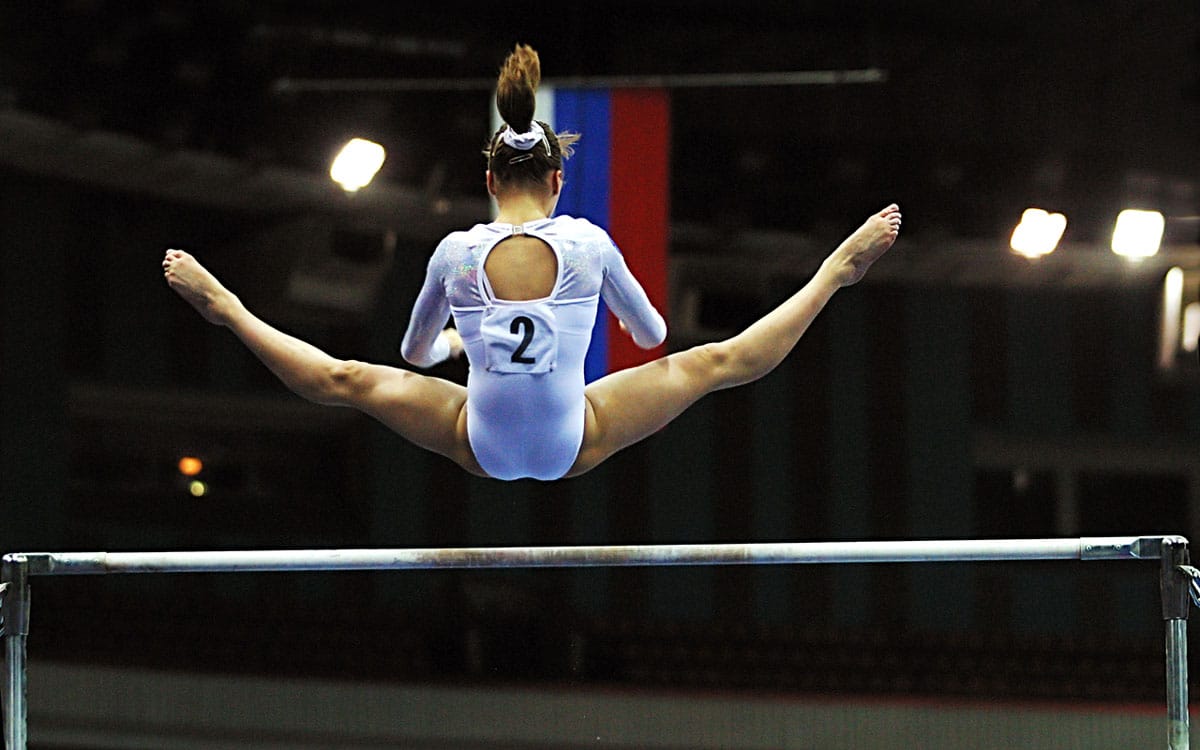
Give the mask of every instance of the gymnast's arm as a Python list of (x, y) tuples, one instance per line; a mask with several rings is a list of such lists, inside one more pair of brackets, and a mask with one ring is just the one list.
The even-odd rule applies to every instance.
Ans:
[(605, 260), (605, 277), (601, 290), (602, 297), (638, 346), (644, 349), (651, 349), (664, 342), (667, 332), (666, 323), (661, 315), (653, 306), (643, 288), (630, 271), (622, 255), (613, 244)]
[(423, 286), (418, 295), (410, 321), (401, 344), (401, 354), (406, 361), (418, 367), (428, 368), (462, 352), (462, 345), (457, 333), (445, 328), (450, 316), (450, 306), (445, 294), (440, 271), (441, 247), (430, 260)]

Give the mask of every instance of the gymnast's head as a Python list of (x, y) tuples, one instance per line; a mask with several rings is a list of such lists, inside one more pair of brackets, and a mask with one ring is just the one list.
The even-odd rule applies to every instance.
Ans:
[(562, 163), (573, 151), (573, 145), (581, 136), (573, 133), (556, 134), (549, 124), (535, 119), (535, 93), (541, 79), (540, 62), (537, 52), (527, 45), (517, 45), (505, 60), (499, 75), (496, 92), (497, 108), (504, 123), (493, 135), (484, 153), (487, 159), (487, 182), (489, 192), (501, 201), (515, 194), (530, 195), (556, 201), (562, 186)]

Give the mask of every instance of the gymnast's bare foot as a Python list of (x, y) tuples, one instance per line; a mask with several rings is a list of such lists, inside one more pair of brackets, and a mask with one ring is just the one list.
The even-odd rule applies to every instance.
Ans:
[(869, 217), (865, 223), (845, 240), (829, 257), (824, 264), (835, 274), (835, 279), (840, 286), (848, 286), (861, 280), (870, 266), (884, 254), (894, 243), (898, 235), (901, 223), (901, 216), (899, 208), (896, 204), (892, 204), (878, 213)]
[(166, 252), (162, 265), (165, 278), (170, 287), (197, 310), (209, 322), (220, 325), (226, 324), (230, 314), (238, 303), (237, 297), (230, 292), (190, 254), (180, 250), (171, 249)]

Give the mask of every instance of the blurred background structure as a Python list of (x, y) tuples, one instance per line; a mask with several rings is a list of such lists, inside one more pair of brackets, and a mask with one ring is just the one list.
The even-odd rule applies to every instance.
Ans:
[[(665, 2), (459, 3), (46, 0), (0, 6), (0, 550), (519, 545), (591, 543), (1176, 534), (1200, 537), (1200, 8), (1192, 0), (948, 2)], [(479, 694), (571, 696), (589, 690), (670, 702), (701, 690), (742, 700), (851, 702), (859, 719), (912, 703), (1050, 701), (1062, 711), (1137, 716), (1161, 704), (1163, 685), (1155, 570), (995, 564), (978, 566), (326, 575), (55, 581), (37, 590), (35, 655), (56, 662), (41, 699), (32, 681), (31, 738), (42, 747), (186, 746), (121, 744), (110, 725), (49, 698), (144, 687), (145, 695), (174, 695), (165, 675), (192, 675), (178, 696), (266, 680), (349, 680), (365, 692), (327, 698), (340, 707), (405, 687), (465, 707)], [(206, 325), (161, 282), (164, 248), (191, 249), (261, 316), (339, 356), (400, 364), (396, 347), (431, 251), (442, 234), (488, 218), (480, 151), (490, 135), (490, 81), (514, 42), (536, 46), (549, 81), (721, 75), (721, 85), (669, 89), (669, 349), (728, 335), (796, 289), (840, 238), (889, 201), (904, 207), (903, 239), (861, 285), (837, 297), (781, 368), (762, 382), (707, 398), (662, 432), (581, 479), (550, 483), (477, 481), (356, 414), (309, 405), (288, 394), (226, 333)], [(388, 155), (374, 181), (351, 194), (328, 177), (337, 150), (355, 136), (381, 144)], [(1118, 214), (1127, 208), (1159, 212), (1163, 232), (1155, 255), (1133, 260), (1110, 249)], [(1009, 246), (1028, 208), (1066, 218), (1052, 253), (1030, 260)], [(584, 747), (599, 739), (447, 736), (409, 747)], [(747, 724), (744, 747), (868, 747), (863, 737), (761, 735)], [(760, 86), (765, 73), (872, 71), (868, 79)], [(255, 747), (252, 726), (220, 735), (222, 746)], [(739, 746), (685, 737), (661, 747)], [(633, 734), (606, 740), (609, 747), (651, 747)], [(450, 362), (434, 372), (461, 382), (466, 365)]]

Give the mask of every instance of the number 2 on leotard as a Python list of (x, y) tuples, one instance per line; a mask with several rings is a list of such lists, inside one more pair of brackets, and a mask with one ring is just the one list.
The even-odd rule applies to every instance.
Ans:
[(521, 364), (533, 364), (536, 360), (531, 357), (525, 357), (524, 354), (531, 342), (534, 334), (534, 325), (533, 320), (526, 316), (517, 316), (512, 321), (510, 327), (510, 333), (514, 334), (518, 333), (518, 328), (522, 329), (522, 338), (521, 342), (514, 351), (511, 357), (511, 362)]

